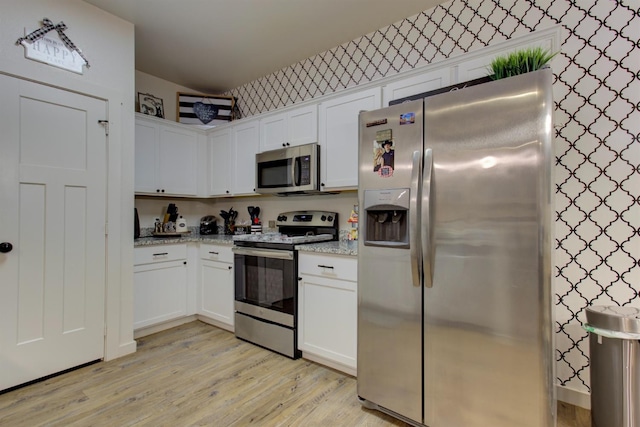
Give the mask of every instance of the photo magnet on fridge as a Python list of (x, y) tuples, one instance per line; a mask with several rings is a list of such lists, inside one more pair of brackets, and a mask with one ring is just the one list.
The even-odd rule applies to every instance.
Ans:
[(411, 124), (415, 123), (415, 113), (411, 112), (409, 113), (405, 113), (400, 115), (400, 120), (399, 124), (402, 125)]
[(393, 176), (395, 146), (393, 140), (389, 139), (377, 140), (373, 142), (373, 171), (377, 173), (381, 177), (385, 178)]

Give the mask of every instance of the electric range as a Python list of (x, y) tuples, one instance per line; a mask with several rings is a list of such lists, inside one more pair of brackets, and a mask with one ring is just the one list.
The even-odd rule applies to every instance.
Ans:
[(297, 310), (298, 256), (295, 246), (299, 244), (338, 240), (338, 214), (334, 212), (318, 211), (295, 211), (278, 214), (276, 224), (279, 232), (234, 236), (235, 297), (235, 333), (237, 337), (293, 358), (299, 358), (301, 353), (297, 348)]

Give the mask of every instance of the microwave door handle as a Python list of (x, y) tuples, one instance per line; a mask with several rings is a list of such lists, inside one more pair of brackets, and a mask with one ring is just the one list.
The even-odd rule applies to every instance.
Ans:
[(298, 157), (294, 157), (292, 158), (291, 177), (291, 182), (293, 186), (299, 186), (297, 177), (298, 165), (299, 158)]

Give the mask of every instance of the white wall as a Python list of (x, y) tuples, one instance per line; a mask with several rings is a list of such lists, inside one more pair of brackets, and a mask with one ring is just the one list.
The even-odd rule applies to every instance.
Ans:
[[(133, 226), (132, 216), (134, 203), (133, 189), (134, 117), (134, 30), (133, 25), (79, 0), (2, 0), (0, 15), (0, 73), (32, 80), (40, 83), (74, 91), (106, 100), (108, 105), (107, 117), (110, 123), (110, 133), (108, 139), (108, 190), (107, 196), (109, 230), (107, 250), (106, 303), (106, 336), (105, 359), (111, 359), (135, 351), (135, 342), (133, 338), (133, 296), (132, 292)], [(57, 24), (62, 20), (69, 28), (64, 32), (83, 52), (91, 65), (81, 75), (30, 60), (25, 59), (23, 46), (14, 45), (18, 38), (40, 27), (45, 17)]]

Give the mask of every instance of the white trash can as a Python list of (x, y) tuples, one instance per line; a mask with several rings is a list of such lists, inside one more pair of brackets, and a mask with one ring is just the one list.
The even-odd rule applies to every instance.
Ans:
[(591, 401), (592, 427), (640, 427), (640, 308), (612, 306), (593, 306), (586, 309), (587, 322), (582, 326), (589, 332)]

